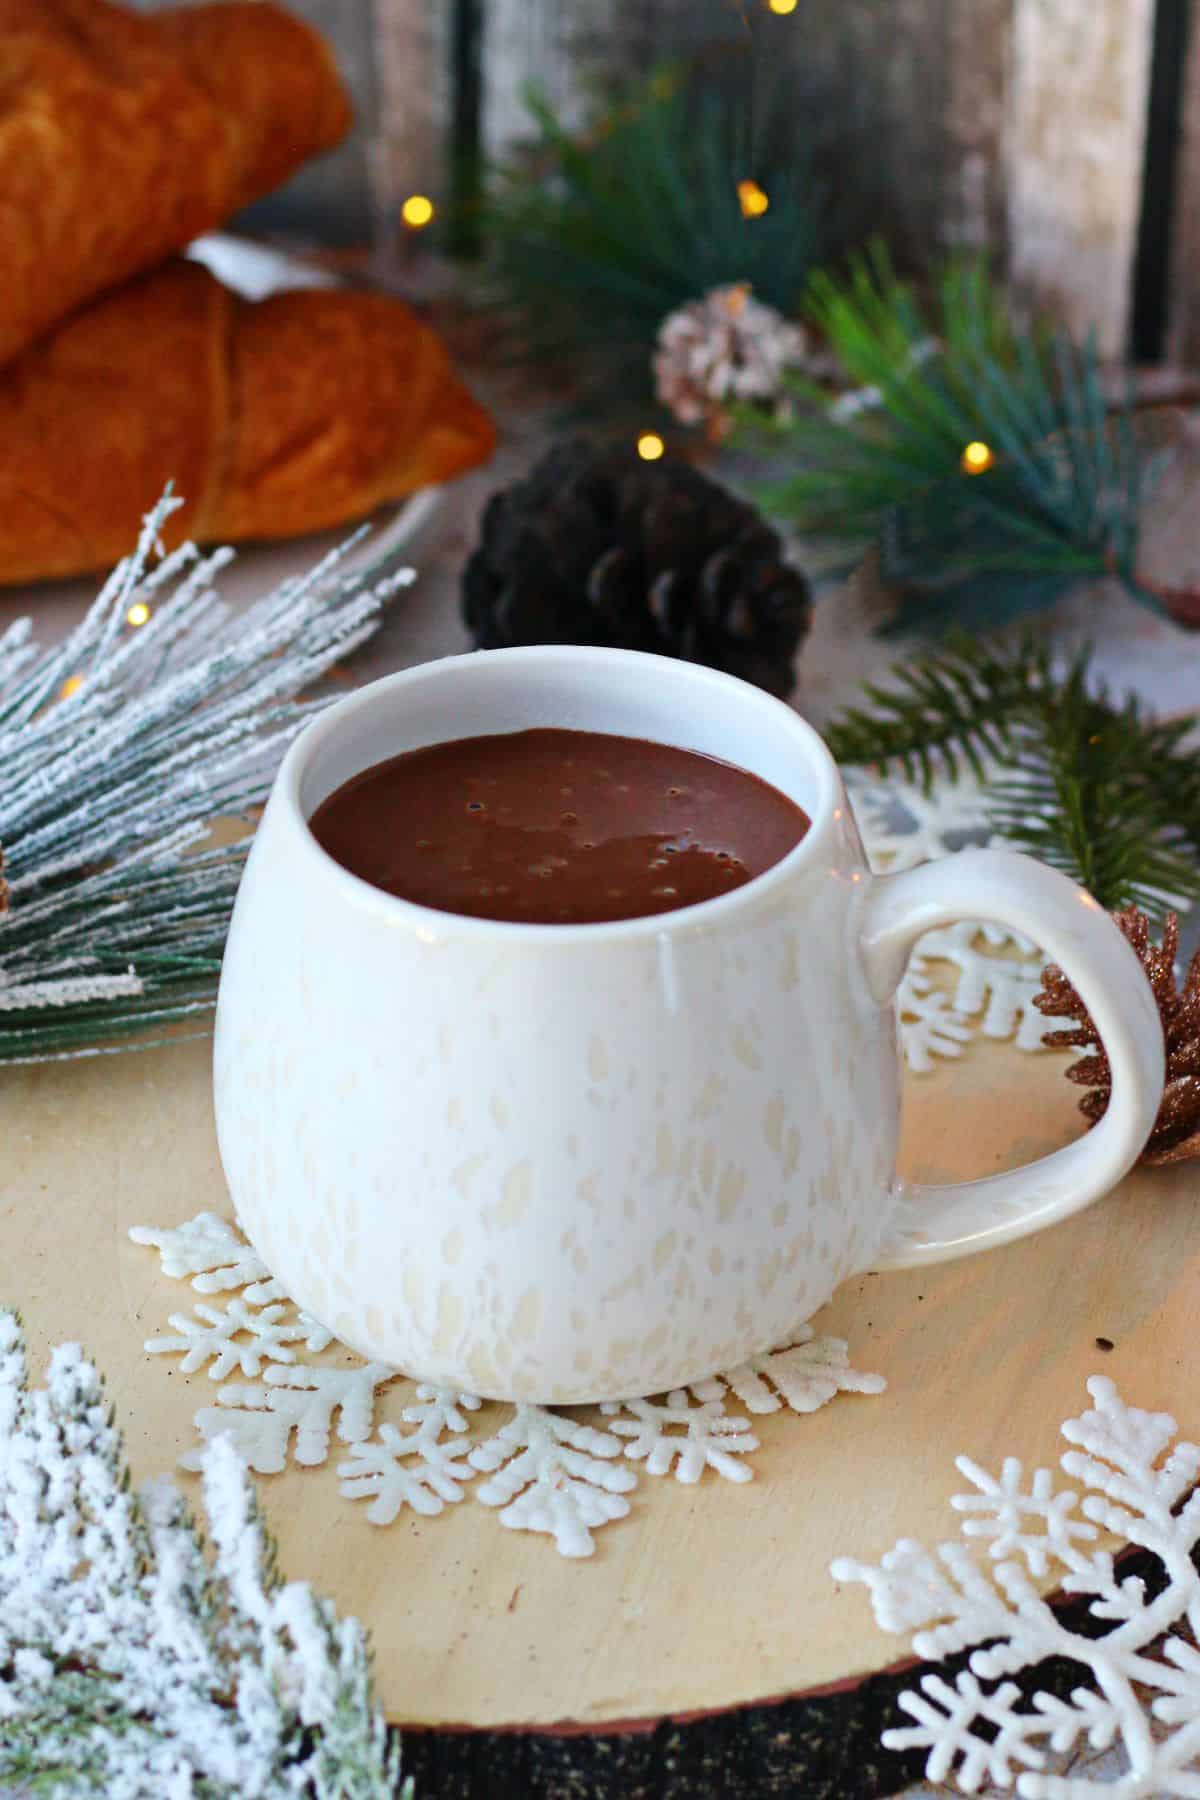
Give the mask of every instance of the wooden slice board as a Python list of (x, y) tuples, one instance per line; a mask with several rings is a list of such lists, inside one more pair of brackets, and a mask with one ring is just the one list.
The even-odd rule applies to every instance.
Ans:
[[(815, 1323), (849, 1339), (854, 1365), (888, 1377), (884, 1397), (843, 1396), (815, 1416), (761, 1418), (754, 1482), (740, 1487), (708, 1475), (697, 1488), (642, 1477), (628, 1519), (601, 1530), (591, 1561), (563, 1561), (546, 1539), (502, 1530), (494, 1513), (470, 1500), (428, 1521), (407, 1513), (383, 1530), (338, 1495), (334, 1463), (260, 1482), (287, 1573), (309, 1579), (371, 1628), (388, 1716), (414, 1729), (405, 1752), (425, 1794), (500, 1795), (519, 1783), (526, 1795), (828, 1794), (842, 1800), (900, 1784), (896, 1762), (878, 1771), (879, 1707), (896, 1686), (870, 1680), (903, 1659), (908, 1646), (877, 1631), (863, 1589), (839, 1591), (827, 1571), (838, 1553), (874, 1561), (902, 1535), (934, 1542), (954, 1534), (955, 1454), (964, 1451), (994, 1469), (1006, 1453), (1057, 1467), (1059, 1422), (1086, 1405), (1085, 1378), (1103, 1371), (1135, 1402), (1175, 1413), (1187, 1435), (1200, 1436), (1194, 1324), (1200, 1310), (1200, 1164), (1134, 1174), (1107, 1200), (1039, 1237), (959, 1264), (850, 1282)], [(131, 1224), (174, 1224), (205, 1208), (229, 1213), (212, 1127), (206, 1041), (129, 1055), (0, 1072), (0, 1300), (20, 1306), (37, 1368), (52, 1342), (80, 1338), (107, 1374), (137, 1479), (167, 1470), (192, 1438), (191, 1412), (215, 1391), (204, 1372), (184, 1378), (175, 1359), (146, 1357), (141, 1343), (196, 1296), (159, 1273), (157, 1256), (128, 1242)], [(1022, 1163), (1074, 1134), (1080, 1123), (1058, 1059), (979, 1041), (959, 1062), (908, 1083), (904, 1158), (907, 1173), (940, 1181)], [(383, 1396), (382, 1417), (398, 1416), (401, 1390)]]

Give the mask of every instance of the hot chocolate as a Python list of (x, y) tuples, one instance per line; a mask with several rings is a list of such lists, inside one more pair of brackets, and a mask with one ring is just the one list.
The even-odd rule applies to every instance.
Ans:
[(343, 866), (384, 891), (441, 911), (507, 921), (553, 925), (611, 921), (667, 912), (732, 891), (775, 864), (805, 836), (810, 820), (786, 795), (744, 769), (696, 752), (639, 739), (563, 729), (536, 729), (446, 742), (407, 752), (364, 771), (326, 798), (309, 822), (318, 843)]

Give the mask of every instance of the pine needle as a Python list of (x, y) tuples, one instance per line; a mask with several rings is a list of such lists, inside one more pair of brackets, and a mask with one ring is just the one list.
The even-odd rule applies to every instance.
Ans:
[[(819, 272), (809, 283), (805, 310), (865, 403), (849, 406), (796, 381), (792, 416), (770, 430), (746, 417), (743, 433), (788, 466), (786, 474), (761, 488), (763, 503), (799, 534), (846, 544), (853, 559), (876, 547), (882, 580), (900, 594), (898, 624), (904, 628), (987, 627), (1046, 606), (1077, 580), (1114, 575), (1141, 601), (1161, 610), (1161, 598), (1138, 581), (1136, 564), (1143, 493), (1156, 465), (1136, 431), (1130, 395), (1115, 408), (1106, 390), (1094, 337), (1076, 345), (1062, 332), (1020, 327), (1010, 316), (1001, 291), (979, 262), (951, 261), (939, 274), (932, 310), (894, 272), (884, 250), (875, 246), (854, 260), (844, 280)], [(970, 445), (982, 460), (963, 456)]]
[[(680, 71), (665, 69), (597, 111), (584, 134), (568, 131), (544, 93), (530, 88), (525, 102), (537, 136), (527, 151), (492, 173), (486, 227), (491, 250), (490, 297), (508, 317), (515, 339), (528, 359), (570, 356), (573, 380), (603, 383), (609, 408), (617, 371), (631, 401), (649, 399), (651, 350), (660, 324), (676, 308), (723, 284), (747, 281), (759, 299), (785, 313), (794, 309), (817, 255), (822, 213), (814, 180), (792, 152), (786, 162), (771, 159), (764, 119), (753, 132), (745, 105), (711, 93), (698, 97), (687, 92)], [(769, 194), (769, 208), (762, 216), (744, 217), (737, 190), (738, 175), (756, 177)]]
[(1055, 669), (1047, 650), (1029, 635), (1001, 650), (960, 635), (946, 646), (896, 670), (890, 684), (864, 686), (865, 704), (844, 710), (824, 730), (839, 762), (890, 767), (927, 789), (936, 778), (954, 779), (965, 765), (990, 787), (989, 817), (998, 836), (1070, 875), (1110, 911), (1133, 904), (1160, 920), (1168, 909), (1200, 900), (1200, 752), (1187, 748), (1188, 722), (1154, 722), (1132, 698), (1117, 707), (1092, 675), (1087, 651), (1062, 670)]
[[(344, 557), (361, 532), (303, 576), (290, 577), (244, 612), (234, 614), (219, 596), (218, 578), (234, 553), (222, 549), (203, 557), (190, 543), (164, 557), (159, 540), (162, 524), (179, 503), (168, 493), (148, 516), (136, 551), (119, 565), (78, 627), (58, 646), (40, 649), (25, 618), (0, 635), (0, 831), (9, 908), (0, 918), (0, 1062), (43, 1060), (205, 1017), (212, 1009), (228, 920), (248, 844), (249, 816), (264, 800), (283, 749), (320, 703), (297, 699), (374, 633), (388, 597), (413, 579), (411, 569), (343, 571)], [(208, 848), (209, 828), (217, 818), (240, 821), (239, 840)], [(130, 607), (141, 604), (151, 615), (140, 627), (128, 623)]]

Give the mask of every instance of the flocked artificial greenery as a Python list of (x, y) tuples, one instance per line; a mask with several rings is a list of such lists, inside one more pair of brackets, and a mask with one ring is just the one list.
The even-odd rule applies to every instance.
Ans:
[(102, 1379), (74, 1344), (53, 1351), (45, 1387), (30, 1387), (21, 1328), (13, 1312), (0, 1309), (0, 1782), (22, 1794), (112, 1800), (227, 1800), (411, 1800), (410, 1788), (399, 1789), (399, 1759), (372, 1691), (370, 1655), (362, 1628), (300, 1582), (283, 1583), (247, 1474), (226, 1437), (206, 1451), (203, 1483), (211, 1537), (206, 1545), (173, 1483), (162, 1479), (135, 1493)]
[(121, 563), (78, 627), (56, 646), (40, 647), (26, 617), (0, 634), (0, 839), (9, 904), (0, 904), (0, 1062), (56, 1057), (211, 1012), (226, 930), (249, 840), (207, 844), (214, 819), (242, 817), (265, 798), (282, 750), (320, 703), (310, 697), (321, 676), (374, 632), (388, 595), (411, 578), (411, 571), (345, 570), (340, 550), (302, 576), (290, 577), (244, 612), (234, 613), (221, 599), (218, 581), (233, 552), (200, 553), (189, 543), (158, 561), (158, 533), (178, 501), (166, 496), (148, 517), (136, 552)]
[(1168, 902), (1200, 900), (1200, 751), (1185, 747), (1195, 722), (1152, 720), (1133, 697), (1118, 706), (1090, 676), (1086, 651), (1063, 670), (1031, 633), (1002, 648), (956, 634), (943, 648), (896, 669), (889, 686), (865, 685), (865, 704), (841, 712), (824, 729), (839, 762), (888, 766), (927, 788), (938, 774), (952, 778), (964, 767), (987, 779), (988, 810), (998, 836), (1068, 873), (1109, 910), (1133, 904), (1160, 919)]
[(1144, 488), (1153, 463), (1128, 397), (1113, 406), (1093, 338), (1077, 345), (1064, 331), (1019, 324), (982, 263), (953, 261), (940, 272), (932, 308), (895, 273), (883, 248), (875, 247), (853, 260), (845, 279), (818, 272), (809, 283), (804, 310), (857, 391), (840, 401), (794, 376), (792, 414), (772, 429), (770, 448), (789, 467), (760, 496), (796, 532), (848, 545), (851, 562), (874, 546), (884, 582), (898, 591), (900, 627), (990, 626), (1049, 604), (1064, 588), (1085, 578), (1115, 575), (1135, 598), (1175, 613), (1191, 599), (1152, 586), (1138, 571), (1139, 529)]
[[(531, 146), (493, 175), (486, 216), (494, 294), (508, 313), (524, 351), (538, 357), (569, 355), (573, 380), (602, 379), (610, 409), (615, 381), (625, 400), (649, 397), (651, 347), (665, 316), (721, 284), (748, 281), (758, 299), (786, 312), (793, 310), (818, 252), (821, 207), (803, 159), (774, 160), (764, 106), (753, 126), (748, 106), (736, 97), (690, 94), (680, 73), (662, 71), (602, 109), (581, 134), (566, 127), (544, 95), (532, 90), (526, 100), (536, 137)], [(746, 217), (739, 197), (738, 180), (753, 180), (770, 199), (766, 212)]]

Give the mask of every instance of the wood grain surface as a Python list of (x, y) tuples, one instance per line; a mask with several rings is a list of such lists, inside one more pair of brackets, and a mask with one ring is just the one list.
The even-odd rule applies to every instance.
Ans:
[[(373, 1631), (380, 1687), (391, 1718), (425, 1726), (605, 1726), (723, 1708), (860, 1679), (893, 1663), (906, 1647), (876, 1631), (863, 1590), (840, 1593), (827, 1572), (839, 1552), (875, 1559), (901, 1535), (933, 1540), (951, 1533), (957, 1451), (994, 1467), (1004, 1453), (1053, 1462), (1058, 1423), (1081, 1405), (1087, 1374), (1103, 1369), (1136, 1401), (1176, 1411), (1186, 1432), (1200, 1434), (1200, 1402), (1192, 1355), (1200, 1281), (1199, 1166), (1137, 1174), (1088, 1212), (1036, 1238), (967, 1262), (848, 1283), (816, 1322), (849, 1338), (856, 1365), (886, 1374), (890, 1391), (881, 1398), (842, 1397), (816, 1416), (773, 1415), (755, 1423), (762, 1440), (751, 1485), (642, 1479), (629, 1518), (600, 1532), (592, 1561), (563, 1562), (544, 1539), (502, 1531), (493, 1513), (470, 1501), (430, 1521), (405, 1514), (383, 1531), (338, 1496), (333, 1465), (264, 1479), (261, 1486), (287, 1571), (313, 1580)], [(138, 1478), (168, 1469), (191, 1437), (191, 1410), (211, 1400), (212, 1383), (140, 1348), (191, 1293), (159, 1275), (157, 1257), (127, 1241), (133, 1223), (173, 1224), (204, 1208), (228, 1212), (209, 1108), (208, 1045), (198, 1041), (168, 1049), (0, 1074), (0, 1295), (21, 1307), (37, 1363), (53, 1341), (81, 1338), (107, 1372)], [(904, 1159), (910, 1173), (941, 1180), (1021, 1162), (1074, 1132), (1073, 1094), (1050, 1059), (980, 1042), (957, 1064), (909, 1084)], [(382, 1417), (398, 1417), (403, 1388), (384, 1395)]]
[[(546, 1540), (503, 1531), (493, 1514), (471, 1500), (431, 1521), (405, 1515), (381, 1531), (338, 1495), (334, 1465), (262, 1479), (260, 1487), (288, 1574), (309, 1578), (372, 1629), (387, 1713), (407, 1727), (405, 1756), (423, 1800), (522, 1793), (523, 1800), (690, 1800), (690, 1796), (846, 1800), (892, 1791), (919, 1772), (877, 1748), (908, 1645), (877, 1632), (862, 1588), (839, 1593), (826, 1571), (837, 1553), (875, 1560), (903, 1534), (935, 1541), (953, 1533), (954, 1455), (964, 1450), (993, 1468), (1009, 1452), (1054, 1465), (1058, 1423), (1083, 1405), (1088, 1373), (1110, 1373), (1134, 1402), (1175, 1411), (1188, 1435), (1200, 1433), (1192, 1328), (1200, 1295), (1200, 1165), (1136, 1174), (1087, 1213), (1037, 1238), (968, 1262), (847, 1284), (816, 1324), (848, 1337), (856, 1365), (888, 1377), (886, 1396), (843, 1397), (812, 1418), (765, 1417), (752, 1484), (640, 1482), (629, 1518), (600, 1532), (591, 1562), (564, 1563)], [(141, 1344), (196, 1295), (159, 1274), (157, 1256), (128, 1242), (130, 1224), (177, 1222), (204, 1208), (229, 1211), (213, 1133), (206, 1041), (0, 1075), (0, 1301), (20, 1305), (37, 1366), (52, 1342), (80, 1338), (106, 1371), (138, 1479), (167, 1470), (192, 1436), (191, 1413), (214, 1392), (205, 1374), (182, 1377), (175, 1359), (145, 1357)], [(1063, 1142), (1080, 1128), (1074, 1094), (1051, 1058), (979, 1041), (960, 1060), (907, 1084), (904, 1172), (946, 1180), (1012, 1165)], [(468, 646), (457, 616), (457, 581), (485, 495), (528, 464), (546, 442), (546, 422), (530, 409), (507, 408), (508, 435), (493, 465), (458, 482), (413, 553), (421, 575), (352, 672), (360, 680)], [(1097, 636), (1112, 679), (1130, 676), (1167, 711), (1195, 702), (1196, 647), (1113, 590), (1092, 588), (1054, 615), (1053, 632)], [(897, 654), (871, 633), (880, 598), (863, 582), (825, 600), (803, 657), (800, 708), (818, 724)], [(80, 616), (95, 586), (79, 582), (0, 595), (0, 625), (32, 609), (40, 636), (53, 640)], [(236, 605), (325, 547), (310, 543), (245, 553), (232, 590)], [(1160, 560), (1177, 577), (1195, 555), (1194, 508), (1180, 491), (1171, 502)], [(385, 1393), (380, 1416), (397, 1418), (404, 1392)]]

